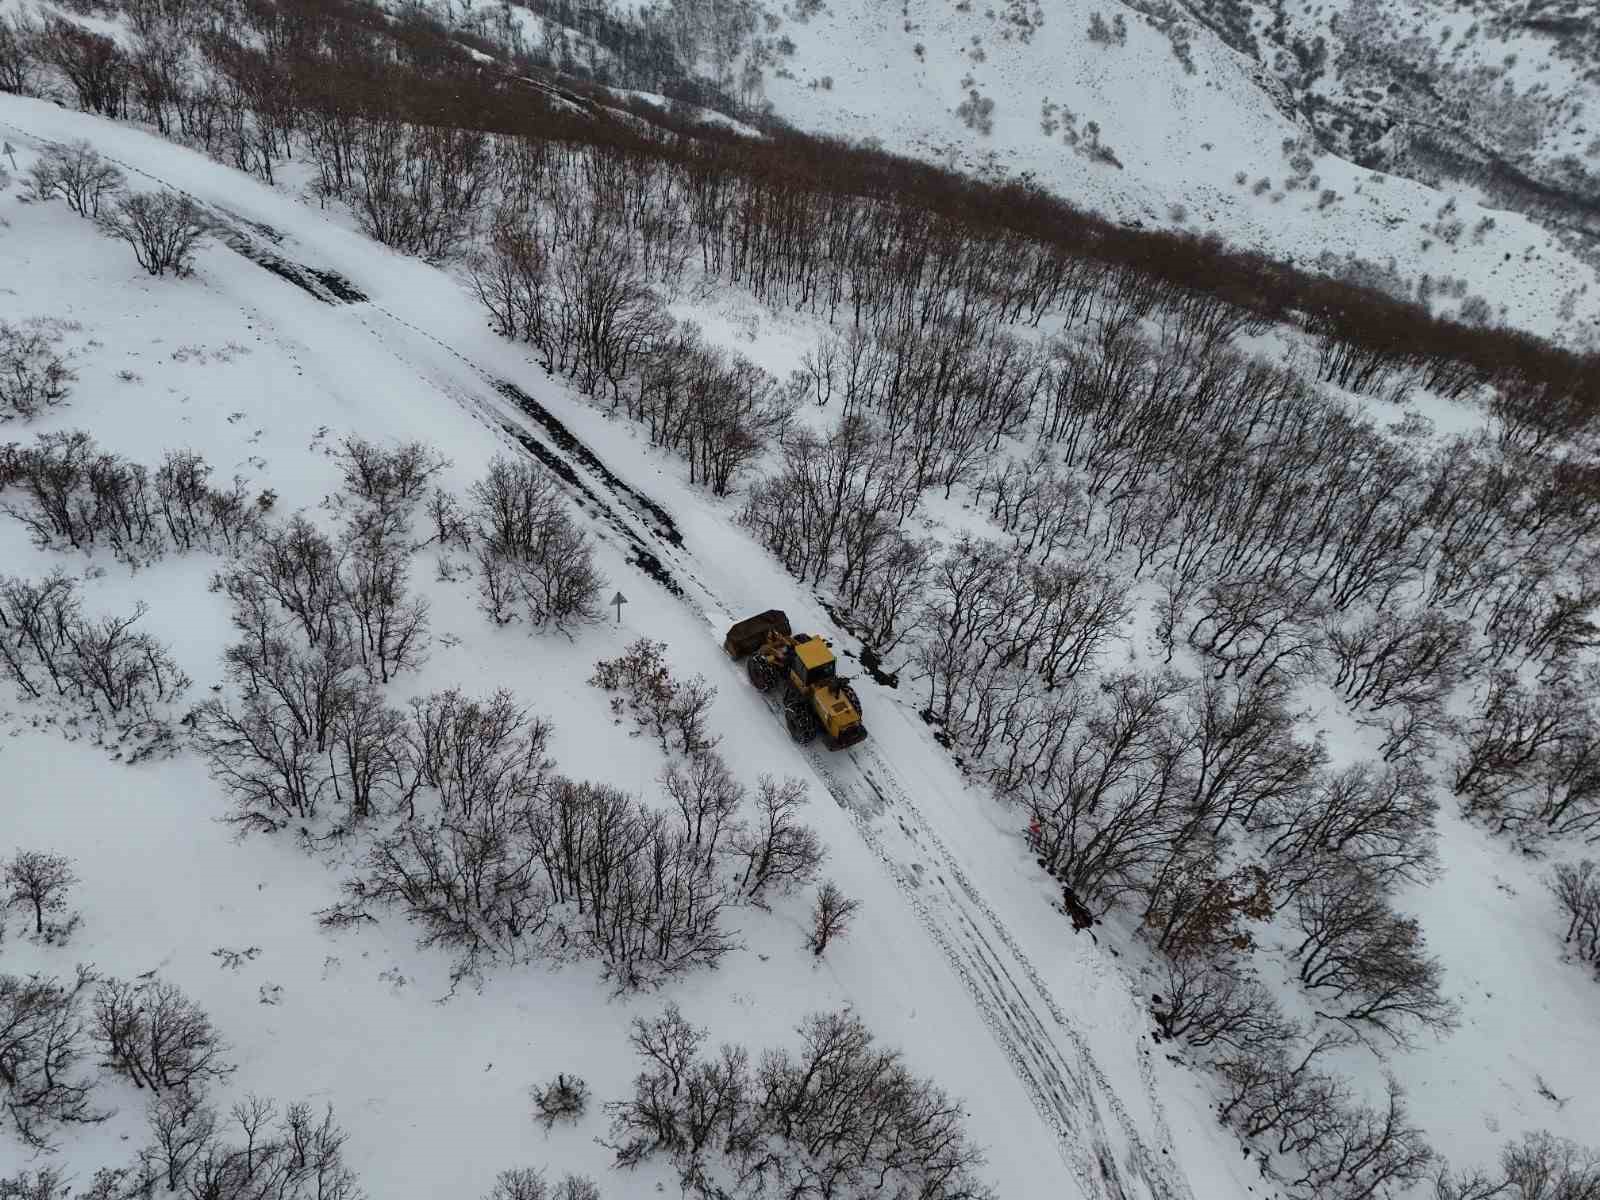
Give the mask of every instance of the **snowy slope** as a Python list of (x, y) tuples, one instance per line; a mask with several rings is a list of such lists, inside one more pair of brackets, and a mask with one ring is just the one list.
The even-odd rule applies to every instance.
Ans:
[[(1208, 1114), (1200, 1082), (1153, 1054), (1129, 983), (1102, 950), (1073, 942), (1021, 863), (1024, 849), (1003, 815), (969, 797), (922, 729), (881, 694), (869, 699), (880, 738), (867, 781), (837, 762), (808, 765), (720, 653), (716, 626), (777, 602), (809, 624), (823, 616), (714, 506), (693, 494), (629, 432), (571, 401), (492, 335), (452, 278), (368, 242), (322, 214), (139, 130), (8, 97), (0, 98), (0, 131), (26, 161), (44, 139), (89, 138), (145, 186), (158, 179), (234, 216), (279, 258), (342, 276), (371, 301), (329, 305), (220, 244), (209, 246), (192, 280), (154, 280), (64, 208), (4, 201), (5, 319), (47, 314), (77, 322), (74, 399), (27, 430), (90, 427), (104, 447), (148, 463), (179, 444), (279, 495), (276, 511), (312, 514), (338, 480), (327, 452), (345, 434), (427, 440), (454, 460), (445, 485), (462, 492), (492, 454), (515, 447), (503, 424), (519, 420), (490, 382), (511, 378), (570, 420), (610, 466), (676, 515), (685, 547), (660, 539), (632, 502), (588, 475), (603, 570), (629, 600), (619, 625), (607, 622), (568, 642), (491, 628), (474, 607), (469, 583), (439, 584), (421, 555), (412, 582), (434, 602), (432, 660), (390, 689), (396, 699), (458, 684), (479, 695), (502, 685), (554, 721), (560, 768), (652, 797), (660, 754), (614, 727), (601, 694), (584, 684), (594, 663), (643, 633), (666, 642), (683, 674), (702, 671), (723, 689), (712, 719), (734, 768), (748, 784), (762, 771), (799, 774), (812, 786), (809, 816), (831, 849), (827, 872), (866, 905), (853, 934), (818, 964), (803, 947), (804, 896), (737, 917), (744, 946), (719, 969), (632, 1002), (613, 1000), (593, 967), (503, 973), (449, 1000), (445, 957), (417, 951), (402, 920), (332, 937), (310, 915), (337, 899), (337, 875), (281, 839), (234, 840), (217, 819), (226, 805), (194, 755), (129, 768), (85, 743), (69, 747), (13, 708), (1, 744), (7, 843), (53, 849), (76, 860), (85, 922), (68, 949), (40, 950), (12, 936), (0, 952), (6, 970), (66, 970), (79, 959), (123, 977), (158, 969), (205, 1005), (236, 1050), (231, 1089), (331, 1101), (351, 1132), (354, 1163), (373, 1196), (479, 1195), (500, 1168), (530, 1162), (601, 1174), (607, 1195), (629, 1194), (644, 1183), (604, 1175), (603, 1116), (545, 1139), (532, 1137), (526, 1089), (563, 1069), (585, 1075), (598, 1101), (622, 1096), (635, 1069), (623, 1040), (629, 1019), (674, 997), (717, 1037), (774, 1045), (809, 1011), (850, 1004), (885, 1041), (966, 1101), (1000, 1195), (1211, 1196), (1239, 1192), (1234, 1150)], [(134, 575), (110, 561), (69, 560), (91, 612), (149, 601), (148, 629), (173, 645), (202, 698), (219, 678), (218, 653), (231, 636), (222, 600), (205, 589), (214, 559), (170, 558)], [(141, 1127), (139, 1095), (108, 1083), (120, 1115), (73, 1142), (71, 1161), (80, 1172), (123, 1159)], [(53, 561), (7, 520), (0, 545), (8, 573), (40, 575)], [(681, 601), (630, 563), (648, 539), (686, 595)], [(233, 972), (212, 951), (258, 946), (262, 953)], [(21, 1163), (20, 1147), (4, 1141), (0, 1161)]]
[[(1465, 281), (1460, 295), (1434, 300), (1435, 312), (1455, 313), (1466, 296), (1481, 297), (1498, 320), (1575, 340), (1600, 334), (1600, 297), (1593, 266), (1567, 249), (1552, 234), (1519, 213), (1485, 207), (1470, 186), (1432, 187), (1321, 153), (1293, 191), (1285, 183), (1298, 175), (1288, 162), (1310, 130), (1291, 110), (1286, 91), (1267, 69), (1190, 21), (1187, 45), (1194, 72), (1186, 72), (1162, 23), (1122, 5), (1070, 0), (1045, 6), (1037, 23), (1018, 5), (909, 0), (899, 6), (834, 0), (815, 15), (782, 23), (797, 50), (764, 84), (777, 114), (801, 128), (866, 140), (971, 171), (1031, 177), (1076, 203), (1122, 220), (1208, 233), (1305, 265), (1334, 269), (1350, 255), (1394, 269), (1415, 298), (1419, 279)], [(1450, 199), (1468, 232), (1490, 217), (1494, 228), (1448, 245), (1430, 230)], [(1093, 12), (1125, 17), (1125, 43), (1097, 44), (1085, 36)], [(970, 127), (956, 111), (973, 93), (993, 103), (991, 132)], [(1087, 154), (1091, 121), (1122, 169)], [(1067, 112), (1075, 118), (1077, 145), (1067, 145)]]

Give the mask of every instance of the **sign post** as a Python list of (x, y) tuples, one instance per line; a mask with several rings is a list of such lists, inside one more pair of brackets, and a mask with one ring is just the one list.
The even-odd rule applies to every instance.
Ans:
[(617, 607), (617, 614), (616, 623), (620, 625), (620, 618), (622, 606), (628, 602), (626, 598), (619, 590), (612, 599), (610, 603)]
[(10, 161), (13, 170), (17, 170), (14, 157), (14, 149), (9, 141), (5, 141), (2, 148), (0, 148), (0, 153), (4, 153)]

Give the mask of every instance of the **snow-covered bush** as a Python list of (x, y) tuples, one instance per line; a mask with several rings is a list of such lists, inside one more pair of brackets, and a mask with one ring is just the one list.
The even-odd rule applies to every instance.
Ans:
[(639, 731), (653, 734), (664, 754), (676, 749), (691, 757), (709, 750), (716, 742), (706, 731), (706, 720), (718, 690), (699, 675), (684, 681), (673, 675), (665, 659), (666, 644), (642, 637), (628, 646), (624, 654), (612, 660), (598, 660), (589, 684), (614, 693), (611, 703), (613, 712), (631, 711)]
[(83, 616), (74, 581), (58, 571), (38, 581), (0, 577), (0, 670), (29, 700), (64, 699), (83, 708), (120, 731), (141, 738), (145, 753), (170, 739), (171, 706), (184, 694), (191, 682), (163, 643), (133, 628), (149, 609), (140, 602), (129, 616), (90, 619)]
[(533, 628), (551, 627), (571, 637), (573, 627), (599, 619), (602, 578), (594, 563), (589, 536), (569, 515), (553, 477), (536, 463), (497, 456), (490, 464), (489, 474), (471, 488), (480, 576), (481, 608), (499, 625), (515, 620), (519, 612)]
[(698, 1058), (698, 1037), (680, 1044), (669, 1060), (635, 1037), (645, 1063), (630, 1098), (608, 1104), (617, 1164), (633, 1167), (663, 1152), (676, 1168), (683, 1191), (703, 1196), (746, 1196), (756, 1194), (747, 1181), (757, 1177), (786, 1195), (883, 1193), (932, 1200), (991, 1200), (993, 1192), (979, 1177), (984, 1155), (967, 1137), (962, 1106), (930, 1081), (911, 1074), (898, 1051), (881, 1048), (857, 1016), (847, 1012), (813, 1014), (800, 1025), (798, 1051), (780, 1048), (762, 1053), (758, 1070), (748, 1049), (725, 1043), (714, 1058)]
[(139, 193), (121, 198), (98, 217), (97, 224), (107, 235), (127, 243), (133, 250), (140, 265), (150, 274), (158, 277), (170, 273), (182, 277), (191, 274), (195, 252), (213, 227), (213, 222), (199, 205), (186, 195), (168, 191)]
[(71, 983), (36, 975), (21, 977), (0, 973), (0, 1117), (6, 1117), (20, 1141), (37, 1150), (52, 1149), (59, 1126), (104, 1121), (106, 1114), (93, 1109), (89, 1100), (95, 1077), (81, 1074), (78, 1067), (86, 1052), (82, 1009), (85, 993), (96, 980), (92, 972), (81, 965)]
[(127, 981), (111, 978), (101, 982), (93, 1001), (94, 1035), (111, 1068), (140, 1088), (149, 1088), (153, 1093), (180, 1092), (194, 1096), (235, 1069), (222, 1058), (228, 1048), (204, 1011), (174, 984), (156, 978)]
[(18, 326), (0, 320), (0, 422), (13, 418), (31, 419), (47, 408), (62, 404), (70, 393), (70, 386), (76, 379), (65, 358), (56, 348), (61, 336), (57, 325), (51, 321), (33, 320)]
[(531, 1092), (537, 1119), (543, 1124), (547, 1131), (558, 1121), (576, 1122), (586, 1113), (590, 1094), (588, 1084), (580, 1077), (560, 1073), (547, 1084), (535, 1087)]
[(355, 434), (342, 439), (337, 455), (343, 475), (345, 491), (351, 496), (386, 511), (396, 509), (408, 510), (420, 499), (434, 477), (452, 464), (424, 442), (417, 441), (384, 448)]
[(956, 114), (968, 128), (987, 136), (993, 132), (993, 115), (995, 104), (992, 98), (984, 97), (975, 87), (968, 91), (967, 97), (956, 107)]
[(115, 165), (107, 161), (84, 139), (63, 145), (52, 145), (45, 148), (30, 168), (28, 188), (30, 199), (47, 200), (59, 195), (73, 212), (91, 220), (99, 219), (103, 204), (109, 203), (123, 188), (125, 176)]
[(515, 1168), (500, 1172), (491, 1191), (486, 1195), (485, 1200), (601, 1200), (598, 1186), (589, 1177), (568, 1173), (553, 1187), (547, 1182), (542, 1172), (531, 1168)]

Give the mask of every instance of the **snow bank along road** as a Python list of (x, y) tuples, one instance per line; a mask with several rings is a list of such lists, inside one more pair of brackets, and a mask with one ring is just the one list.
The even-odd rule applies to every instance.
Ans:
[[(1141, 1131), (1079, 1031), (1070, 1024), (1037, 969), (931, 824), (878, 743), (836, 755), (795, 749), (824, 784), (958, 977), (1054, 1139), (1072, 1186), (1096, 1200), (1195, 1200), (1182, 1176), (1146, 1054), (1138, 1058), (1152, 1129)], [(325, 304), (354, 309), (371, 335), (429, 386), (450, 395), (470, 417), (496, 431), (501, 440), (539, 459), (557, 476), (573, 501), (592, 519), (596, 534), (618, 547), (631, 565), (704, 619), (716, 641), (738, 616), (703, 581), (693, 556), (668, 511), (612, 472), (603, 461), (526, 390), (475, 363), (439, 337), (383, 307), (340, 273), (291, 258), (277, 229), (194, 196), (214, 216), (222, 244)], [(450, 356), (454, 379), (410, 359), (415, 337), (426, 340)], [(181, 188), (121, 159), (111, 158), (130, 173), (181, 192)], [(1, 127), (40, 147), (50, 141), (2, 120)], [(889, 692), (879, 688), (879, 703), (892, 705)]]

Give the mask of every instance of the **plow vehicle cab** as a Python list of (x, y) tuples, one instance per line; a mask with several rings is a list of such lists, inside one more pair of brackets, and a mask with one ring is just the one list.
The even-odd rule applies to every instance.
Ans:
[(735, 660), (749, 655), (748, 672), (752, 685), (765, 694), (782, 682), (784, 720), (792, 739), (804, 745), (821, 733), (829, 750), (846, 749), (867, 740), (859, 697), (848, 679), (839, 677), (836, 657), (828, 641), (808, 634), (792, 634), (786, 615), (779, 610), (771, 610), (733, 625), (725, 640), (725, 649)]

